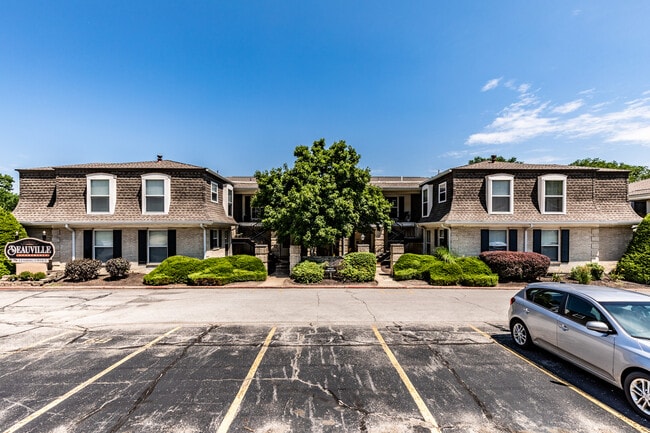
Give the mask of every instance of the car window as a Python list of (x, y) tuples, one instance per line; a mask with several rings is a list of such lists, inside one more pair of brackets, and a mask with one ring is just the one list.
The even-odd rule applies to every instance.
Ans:
[(567, 299), (566, 305), (564, 313), (568, 318), (583, 325), (590, 321), (605, 321), (602, 315), (594, 305), (588, 301), (573, 295), (569, 295)]
[(532, 289), (527, 292), (527, 298), (534, 303), (554, 312), (559, 312), (560, 306), (562, 305), (565, 295), (565, 293), (558, 291), (549, 289), (545, 289)]

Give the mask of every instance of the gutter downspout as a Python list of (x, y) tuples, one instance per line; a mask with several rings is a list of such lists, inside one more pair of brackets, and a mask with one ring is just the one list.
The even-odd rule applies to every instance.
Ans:
[(204, 260), (206, 257), (207, 250), (206, 248), (207, 244), (206, 237), (206, 230), (207, 230), (203, 223), (200, 223), (199, 225), (201, 229), (202, 227), (203, 233), (203, 254)]
[(525, 228), (524, 231), (524, 252), (528, 252), (528, 233), (531, 228), (532, 230), (534, 226), (533, 223), (530, 223), (529, 228)]
[(71, 244), (72, 246), (71, 259), (73, 262), (76, 258), (76, 234), (75, 230), (70, 228), (68, 223), (64, 225), (65, 229), (66, 229), (72, 233), (72, 240)]

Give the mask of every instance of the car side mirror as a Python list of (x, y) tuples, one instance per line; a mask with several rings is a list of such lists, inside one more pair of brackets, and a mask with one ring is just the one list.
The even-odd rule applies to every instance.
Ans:
[(588, 329), (597, 332), (607, 334), (611, 332), (609, 326), (605, 323), (601, 321), (590, 321), (586, 323), (587, 330)]

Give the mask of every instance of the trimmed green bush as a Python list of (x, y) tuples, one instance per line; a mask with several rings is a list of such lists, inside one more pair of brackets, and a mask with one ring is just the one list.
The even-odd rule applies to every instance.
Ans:
[(324, 270), (323, 266), (314, 262), (310, 261), (304, 261), (294, 266), (294, 267), (291, 273), (291, 278), (296, 282), (304, 284), (316, 283), (321, 282), (324, 278)]
[(98, 276), (101, 265), (101, 261), (93, 259), (76, 259), (66, 264), (65, 269), (65, 278), (75, 281), (86, 281), (97, 278)]
[(18, 279), (21, 281), (29, 281), (33, 280), (33, 274), (29, 271), (23, 271), (18, 275)]
[(498, 283), (499, 276), (495, 274), (484, 275), (486, 274), (463, 274), (459, 283), (463, 286), (478, 287), (495, 287)]
[(479, 258), (485, 262), (493, 272), (499, 275), (499, 280), (503, 282), (508, 281), (535, 281), (547, 274), (550, 263), (550, 258), (539, 253), (529, 252), (499, 251), (488, 251), (480, 253)]
[(130, 270), (130, 262), (124, 258), (121, 257), (117, 258), (112, 258), (108, 260), (105, 265), (106, 270), (109, 274), (111, 278), (117, 278), (126, 276)]
[(47, 277), (46, 273), (42, 272), (37, 272), (32, 275), (34, 281), (39, 281), (46, 278)]
[(437, 261), (429, 266), (423, 271), (423, 278), (430, 283), (429, 284), (437, 286), (442, 286), (457, 285), (460, 283), (462, 275), (462, 269), (456, 262), (447, 262)]
[(184, 283), (197, 286), (219, 286), (234, 282), (257, 281), (264, 281), (268, 275), (261, 260), (253, 256), (241, 255), (201, 260), (183, 256), (170, 257), (164, 261), (156, 268), (144, 277), (145, 284), (155, 285), (178, 284)]
[(342, 266), (338, 271), (339, 277), (345, 281), (360, 282), (367, 282), (374, 281), (376, 272), (377, 260), (374, 254), (366, 252), (353, 252), (344, 256)]
[(486, 287), (493, 287), (497, 285), (499, 279), (498, 275), (493, 273), (487, 264), (477, 257), (460, 257), (454, 261), (461, 267), (462, 275), (460, 282), (461, 286)]
[(430, 255), (426, 255), (407, 253), (401, 256), (394, 265), (393, 270), (393, 278), (398, 281), (413, 279), (425, 280), (423, 272), (428, 266), (438, 261), (436, 258)]
[(143, 277), (143, 282), (148, 285), (186, 284), (189, 273), (197, 272), (201, 270), (203, 266), (203, 261), (199, 259), (178, 255), (167, 258), (159, 265), (149, 273)]
[(576, 266), (571, 269), (570, 274), (570, 278), (577, 281), (581, 284), (590, 284), (592, 277), (591, 268), (585, 264), (581, 266)]
[(615, 270), (615, 274), (622, 277), (625, 280), (645, 284), (650, 284), (650, 213), (641, 222), (638, 226), (628, 247), (626, 252), (618, 263)]
[(604, 267), (597, 263), (592, 263), (587, 263), (586, 265), (590, 270), (592, 278), (592, 279), (597, 280), (601, 280), (604, 274)]

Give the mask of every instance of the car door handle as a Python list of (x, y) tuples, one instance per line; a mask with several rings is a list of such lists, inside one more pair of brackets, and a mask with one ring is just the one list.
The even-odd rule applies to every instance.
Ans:
[(530, 311), (528, 308), (524, 308), (524, 312), (527, 314), (531, 312)]
[(559, 324), (559, 326), (563, 331), (567, 331), (570, 329), (564, 324)]

